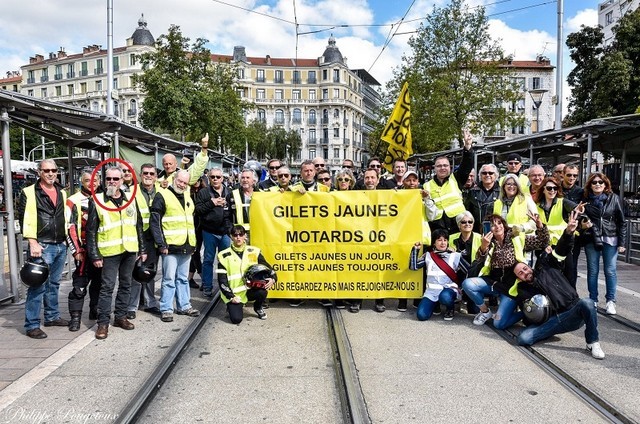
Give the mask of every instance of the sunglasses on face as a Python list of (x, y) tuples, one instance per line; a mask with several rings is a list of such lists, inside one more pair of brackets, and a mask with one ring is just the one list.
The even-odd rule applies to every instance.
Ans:
[(290, 177), (290, 174), (278, 174), (278, 178), (286, 178)]
[(558, 191), (558, 188), (555, 186), (545, 186), (545, 190), (549, 192), (556, 191)]
[(521, 163), (517, 161), (510, 161), (509, 160), (508, 165), (513, 166), (515, 166)]
[(488, 171), (483, 171), (482, 170), (481, 175), (485, 176), (489, 175), (493, 175), (495, 173)]
[(377, 168), (381, 168), (381, 165), (379, 164), (373, 164), (368, 167), (374, 169)]
[(577, 178), (578, 176), (578, 174), (564, 174), (566, 177), (571, 178)]
[(59, 171), (56, 169), (41, 169), (41, 172), (46, 173), (56, 173)]
[(105, 180), (108, 181), (118, 181), (122, 178), (118, 177), (105, 177)]
[(208, 178), (212, 179), (216, 179), (214, 180), (220, 179), (223, 177), (220, 175), (212, 175)]
[(473, 221), (460, 221), (460, 224), (463, 225), (469, 225), (473, 224)]
[(318, 168), (319, 167), (325, 167), (325, 164), (314, 164), (314, 167)]
[(269, 166), (269, 169), (272, 170), (277, 170), (282, 166)]
[(156, 175), (156, 173), (152, 171), (143, 171), (142, 173), (143, 175), (152, 176)]
[(591, 185), (603, 185), (605, 184), (603, 180), (593, 180), (591, 183)]
[(508, 187), (516, 187), (518, 186), (514, 183), (506, 183), (505, 186)]
[(351, 182), (351, 179), (349, 178), (337, 178), (337, 181), (340, 182)]
[(329, 177), (325, 177), (323, 178), (318, 178), (318, 181), (325, 182), (329, 181), (332, 179)]
[(231, 237), (240, 237), (245, 235), (245, 233), (233, 233), (232, 232)]
[(343, 165), (343, 168), (347, 168), (350, 169), (354, 167), (351, 165)]
[(121, 172), (126, 173), (131, 173), (131, 171), (127, 169), (125, 169)]

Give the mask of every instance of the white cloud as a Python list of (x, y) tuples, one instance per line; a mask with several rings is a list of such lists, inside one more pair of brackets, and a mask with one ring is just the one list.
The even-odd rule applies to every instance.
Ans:
[(491, 19), (489, 22), (489, 33), (493, 39), (499, 41), (503, 48), (506, 55), (513, 55), (515, 60), (533, 60), (539, 54), (549, 57), (555, 56), (556, 46), (556, 37), (544, 31), (535, 30), (523, 31), (509, 27), (502, 20)]
[(567, 19), (565, 25), (565, 34), (567, 34), (581, 30), (580, 29), (581, 25), (590, 26), (596, 26), (598, 23), (598, 14), (596, 9), (585, 9), (577, 12), (575, 16)]

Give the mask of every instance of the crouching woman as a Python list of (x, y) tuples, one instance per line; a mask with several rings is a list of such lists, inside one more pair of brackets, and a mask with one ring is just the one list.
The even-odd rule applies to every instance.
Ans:
[(423, 268), (423, 277), (427, 286), (422, 299), (418, 305), (417, 316), (418, 320), (423, 321), (428, 320), (433, 314), (438, 302), (445, 307), (444, 320), (449, 321), (453, 320), (454, 314), (454, 302), (460, 299), (461, 294), (457, 283), (458, 279), (456, 273), (460, 264), (461, 254), (448, 250), (448, 233), (444, 230), (438, 229), (432, 232), (432, 246), (420, 257), (422, 242), (416, 242), (411, 250), (410, 261), (410, 270), (417, 270)]

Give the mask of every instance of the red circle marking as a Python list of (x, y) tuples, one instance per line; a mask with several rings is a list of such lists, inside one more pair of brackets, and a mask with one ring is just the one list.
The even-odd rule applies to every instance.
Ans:
[(92, 183), (91, 188), (91, 194), (92, 198), (97, 205), (101, 208), (110, 212), (119, 212), (127, 208), (135, 199), (137, 193), (138, 187), (136, 174), (130, 164), (123, 160), (118, 158), (110, 158), (100, 162), (94, 169), (91, 175), (91, 181), (93, 182), (98, 170), (105, 166), (107, 164), (111, 162), (119, 163), (123, 165), (130, 170), (133, 178), (133, 192), (131, 197), (127, 203), (122, 206), (118, 208), (110, 208), (105, 205), (99, 201), (95, 191), (96, 188)]

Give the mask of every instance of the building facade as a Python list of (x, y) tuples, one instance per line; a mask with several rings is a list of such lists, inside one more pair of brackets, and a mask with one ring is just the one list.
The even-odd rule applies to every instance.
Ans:
[(244, 46), (235, 47), (233, 56), (212, 55), (213, 62), (233, 63), (238, 69), (238, 92), (241, 98), (257, 106), (246, 115), (247, 122), (255, 120), (265, 123), (269, 127), (278, 126), (298, 132), (302, 141), (302, 148), (297, 156), (284, 159), (294, 165), (317, 156), (323, 157), (330, 167), (339, 167), (344, 159), (352, 159), (358, 167), (366, 157), (369, 134), (372, 128), (366, 124), (368, 118), (373, 118), (375, 109), (380, 106), (381, 98), (375, 87), (381, 85), (364, 70), (350, 70), (336, 43), (335, 37), (331, 36), (323, 55), (316, 59), (257, 57), (247, 57)]
[[(107, 51), (98, 45), (90, 45), (83, 48), (83, 53), (69, 54), (62, 48), (57, 52), (51, 52), (46, 59), (43, 55), (37, 54), (29, 59), (29, 64), (22, 66), (22, 85), (19, 92), (35, 97), (65, 103), (105, 114), (107, 106)], [(133, 75), (143, 70), (136, 56), (152, 50), (155, 43), (154, 39), (147, 27), (146, 22), (142, 16), (138, 22), (138, 27), (127, 41), (126, 46), (113, 49), (113, 80), (114, 114), (127, 123), (137, 125), (139, 111), (144, 97), (134, 85), (132, 79)]]
[(604, 45), (606, 46), (612, 44), (614, 37), (613, 28), (620, 18), (629, 12), (632, 12), (640, 7), (640, 0), (608, 0), (598, 4), (598, 23), (602, 28), (604, 35)]

